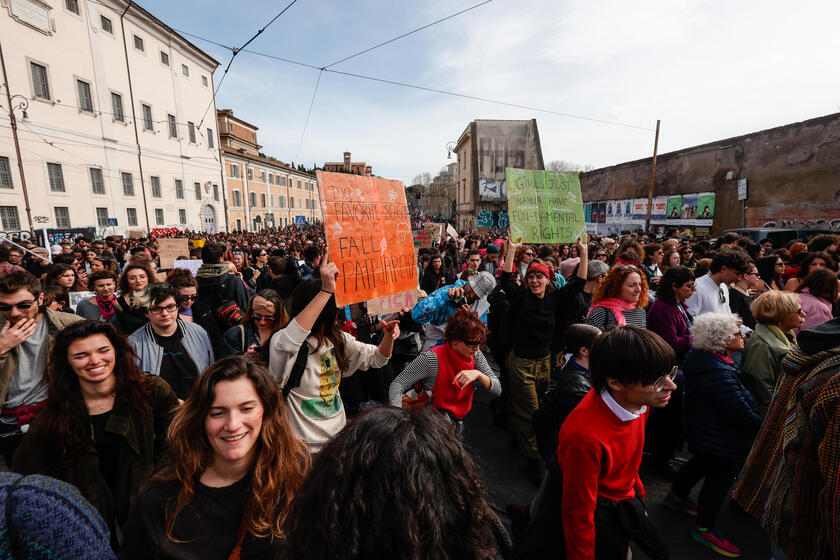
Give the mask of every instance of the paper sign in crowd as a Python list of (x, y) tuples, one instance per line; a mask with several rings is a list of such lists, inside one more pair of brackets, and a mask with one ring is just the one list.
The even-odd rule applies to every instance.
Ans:
[(561, 172), (530, 170), (506, 168), (508, 204), (511, 238), (515, 240), (521, 238), (522, 242), (535, 244), (574, 243), (578, 237), (585, 238), (586, 227), (578, 174), (573, 172)]
[(318, 171), (317, 176), (323, 203), (325, 231), (330, 258), (341, 272), (336, 287), (336, 304), (342, 306), (373, 299), (418, 288), (418, 284), (415, 252), (403, 185), (400, 181)]

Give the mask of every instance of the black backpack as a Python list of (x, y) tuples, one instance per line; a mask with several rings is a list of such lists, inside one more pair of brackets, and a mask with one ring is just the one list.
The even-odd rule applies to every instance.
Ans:
[(294, 363), (290, 374), (282, 389), (282, 392), (284, 399), (288, 399), (290, 391), (300, 385), (308, 357), (309, 351), (309, 345), (304, 341), (299, 350)]

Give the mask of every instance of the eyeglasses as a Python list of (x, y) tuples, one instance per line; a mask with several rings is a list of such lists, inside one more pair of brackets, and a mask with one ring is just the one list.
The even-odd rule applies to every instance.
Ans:
[(475, 348), (479, 346), (480, 346), (481, 342), (480, 340), (476, 341), (462, 341), (465, 345), (471, 348)]
[(155, 315), (161, 315), (165, 311), (168, 313), (172, 313), (176, 311), (179, 307), (175, 304), (171, 304), (166, 306), (157, 306), (149, 308), (149, 312)]
[(658, 379), (654, 382), (653, 387), (655, 392), (660, 392), (664, 389), (667, 379), (673, 382), (676, 377), (679, 370), (679, 366), (673, 366), (669, 372)]
[(271, 315), (267, 316), (257, 315), (255, 314), (251, 317), (253, 317), (254, 321), (258, 322), (263, 321), (273, 322), (275, 320), (275, 316)]
[(20, 302), (16, 304), (0, 304), (0, 311), (9, 311), (15, 308), (22, 310), (26, 310), (30, 309), (35, 304), (35, 300), (27, 302)]
[(804, 309), (800, 308), (796, 311), (796, 314), (802, 317), (806, 317), (807, 315), (807, 313), (802, 310)]

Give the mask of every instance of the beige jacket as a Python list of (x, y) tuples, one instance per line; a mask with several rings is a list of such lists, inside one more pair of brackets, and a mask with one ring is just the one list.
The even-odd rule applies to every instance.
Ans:
[[(0, 408), (6, 400), (7, 395), (18, 361), (18, 349), (14, 348), (5, 354), (0, 356)], [(49, 309), (45, 309), (45, 316), (41, 319), (49, 322), (48, 334), (49, 340), (48, 354), (51, 350), (55, 335), (65, 327), (73, 323), (83, 320), (82, 318), (72, 314), (60, 312)]]

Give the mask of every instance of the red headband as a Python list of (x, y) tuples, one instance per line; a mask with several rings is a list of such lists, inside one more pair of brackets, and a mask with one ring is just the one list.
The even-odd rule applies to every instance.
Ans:
[(549, 268), (545, 265), (541, 263), (537, 262), (532, 262), (527, 270), (526, 277), (532, 273), (537, 272), (544, 274), (547, 278), (551, 279), (551, 274)]

